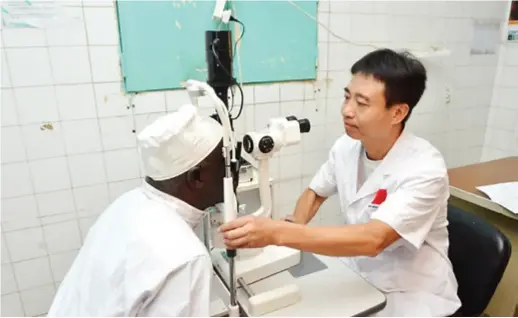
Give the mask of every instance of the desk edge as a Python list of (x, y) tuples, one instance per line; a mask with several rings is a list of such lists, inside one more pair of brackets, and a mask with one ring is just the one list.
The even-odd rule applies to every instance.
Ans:
[(518, 220), (518, 215), (516, 215), (493, 201), (490, 200), (469, 192), (454, 186), (450, 185), (450, 195), (479, 206), (500, 214), (510, 218)]

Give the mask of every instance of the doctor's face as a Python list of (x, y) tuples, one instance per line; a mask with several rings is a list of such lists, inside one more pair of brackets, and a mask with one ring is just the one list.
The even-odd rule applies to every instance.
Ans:
[(352, 138), (360, 140), (369, 139), (379, 139), (387, 136), (393, 127), (401, 122), (393, 119), (397, 118), (396, 113), (398, 107), (386, 108), (385, 87), (384, 83), (379, 81), (372, 76), (359, 73), (352, 76), (352, 79), (345, 89), (345, 97), (342, 106), (342, 114), (346, 133)]

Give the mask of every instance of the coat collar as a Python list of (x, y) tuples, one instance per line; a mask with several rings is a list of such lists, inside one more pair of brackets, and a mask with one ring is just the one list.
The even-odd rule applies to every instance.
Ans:
[(144, 194), (151, 198), (152, 200), (156, 200), (161, 202), (171, 209), (175, 211), (191, 228), (195, 228), (199, 223), (204, 216), (206, 212), (193, 207), (185, 202), (175, 197), (161, 191), (155, 188), (144, 181), (142, 185), (142, 189)]
[(349, 203), (350, 204), (375, 193), (380, 189), (387, 186), (384, 182), (391, 174), (400, 171), (399, 167), (415, 150), (410, 146), (409, 142), (413, 137), (413, 135), (407, 132), (403, 131), (385, 157), (367, 180), (363, 184), (359, 189), (357, 189), (358, 171), (359, 163), (363, 151), (363, 147), (359, 141), (351, 153), (352, 156), (349, 180), (354, 180), (353, 184), (348, 188), (352, 189), (349, 197), (352, 198)]

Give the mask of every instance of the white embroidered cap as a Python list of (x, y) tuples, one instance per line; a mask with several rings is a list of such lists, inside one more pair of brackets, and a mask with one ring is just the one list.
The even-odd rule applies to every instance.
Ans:
[(215, 120), (209, 117), (201, 116), (198, 111), (198, 108), (192, 105), (184, 105), (176, 112), (160, 117), (142, 131), (137, 137), (139, 154), (141, 158), (145, 174), (154, 180), (166, 180), (181, 175), (204, 160), (216, 147), (221, 141), (223, 137), (223, 127)]

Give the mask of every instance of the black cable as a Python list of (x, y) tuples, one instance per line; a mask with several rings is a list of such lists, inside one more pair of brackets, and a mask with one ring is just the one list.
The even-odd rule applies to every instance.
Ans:
[(233, 57), (234, 57), (237, 51), (237, 46), (238, 44), (242, 39), (244, 35), (245, 31), (245, 25), (240, 21), (232, 16), (230, 17), (230, 21), (233, 21), (241, 25), (242, 27), (242, 31), (240, 35), (240, 36), (235, 43), (234, 48)]
[[(241, 102), (239, 111), (236, 117), (231, 117), (232, 120), (235, 120), (239, 118), (242, 112), (244, 105), (244, 94), (241, 85), (237, 82), (236, 78), (232, 76), (228, 70), (224, 67), (216, 51), (215, 47), (219, 41), (218, 37), (213, 41), (212, 48), (212, 52), (217, 61), (219, 65), (227, 74), (232, 79), (233, 83), (231, 84), (236, 85), (237, 85), (241, 95)], [(232, 60), (231, 63), (233, 62)]]
[[(245, 33), (245, 25), (235, 17), (231, 16), (230, 21), (236, 22), (240, 24), (242, 28), (242, 31), (239, 37), (236, 41), (234, 46), (234, 50), (232, 60), (233, 60), (235, 55), (237, 51), (237, 46), (238, 44), (242, 39)], [(239, 118), (242, 112), (244, 105), (244, 94), (242, 88), (237, 82), (237, 80), (234, 81), (237, 85), (241, 95), (241, 104), (238, 113), (234, 119), (235, 119)]]
[[(236, 78), (232, 76), (228, 70), (223, 66), (215, 49), (215, 45), (219, 42), (219, 38), (215, 38), (212, 44), (212, 52), (217, 61), (221, 67), (227, 74), (232, 79), (233, 85), (237, 86), (240, 92), (241, 97), (241, 101), (238, 114), (234, 117), (231, 117), (232, 120), (238, 119), (242, 113), (244, 105), (244, 94), (241, 85), (238, 83)], [(244, 35), (245, 31), (245, 26), (242, 22), (235, 18), (236, 17), (231, 16), (229, 20), (240, 24), (243, 29), (239, 37), (236, 41), (234, 45), (234, 50), (231, 59), (231, 64), (233, 64), (234, 58), (237, 51), (237, 45), (242, 39)], [(234, 104), (234, 94), (231, 88), (232, 98), (232, 105), (229, 111), (230, 112), (232, 111)]]

